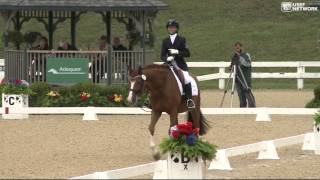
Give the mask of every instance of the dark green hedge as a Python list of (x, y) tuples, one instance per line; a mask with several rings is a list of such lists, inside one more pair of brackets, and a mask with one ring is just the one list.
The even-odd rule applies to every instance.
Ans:
[[(102, 107), (122, 107), (129, 106), (126, 100), (128, 93), (129, 89), (127, 85), (114, 85), (110, 86), (93, 84), (94, 83), (82, 83), (76, 84), (72, 86), (52, 86), (46, 83), (33, 83), (30, 87), (34, 93), (29, 96), (29, 106), (32, 107), (85, 107), (89, 106)], [(122, 102), (115, 102), (109, 99), (115, 94), (122, 95)], [(87, 101), (83, 101), (80, 97), (80, 94), (84, 92), (90, 93), (90, 97)], [(61, 95), (57, 98), (48, 96), (49, 91), (56, 91)], [(145, 93), (136, 106), (141, 106), (147, 97)]]
[(320, 85), (318, 85), (314, 90), (314, 99), (313, 99), (309, 102), (306, 104), (306, 108), (320, 108)]

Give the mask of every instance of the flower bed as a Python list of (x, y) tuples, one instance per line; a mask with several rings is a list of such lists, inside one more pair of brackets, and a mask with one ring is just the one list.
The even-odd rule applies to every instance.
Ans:
[[(0, 86), (0, 90), (2, 93), (21, 94), (29, 94), (29, 106), (32, 107), (85, 107), (89, 106), (102, 107), (124, 107), (128, 106), (128, 104), (125, 97), (127, 96), (129, 87), (125, 86), (114, 86), (98, 85), (91, 83), (79, 83), (69, 87), (65, 86), (58, 86), (60, 87), (51, 86), (46, 83), (36, 83), (32, 84), (28, 87), (20, 86), (4, 83)], [(144, 101), (146, 96), (143, 96), (139, 102), (138, 102), (137, 106), (141, 106)], [(25, 81), (21, 81), (22, 83), (26, 83)], [(19, 83), (21, 82), (17, 81)]]

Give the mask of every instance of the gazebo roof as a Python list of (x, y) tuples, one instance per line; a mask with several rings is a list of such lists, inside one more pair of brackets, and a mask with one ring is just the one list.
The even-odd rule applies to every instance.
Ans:
[(168, 5), (159, 0), (0, 0), (0, 11), (7, 10), (44, 10), (57, 11), (61, 10), (63, 11), (67, 10), (74, 11), (88, 11), (86, 10), (95, 11), (113, 11), (136, 10), (152, 10), (150, 11), (158, 10), (162, 10), (167, 9)]

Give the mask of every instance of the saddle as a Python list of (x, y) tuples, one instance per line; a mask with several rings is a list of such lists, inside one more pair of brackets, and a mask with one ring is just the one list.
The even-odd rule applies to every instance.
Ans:
[(172, 67), (173, 71), (176, 75), (183, 86), (185, 83), (184, 84), (185, 81), (184, 76), (182, 70), (178, 69), (173, 66), (171, 66), (169, 64), (169, 68), (171, 68)]

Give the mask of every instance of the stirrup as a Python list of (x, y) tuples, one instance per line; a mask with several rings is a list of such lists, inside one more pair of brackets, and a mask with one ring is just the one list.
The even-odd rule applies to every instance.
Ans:
[(194, 109), (195, 108), (195, 104), (193, 100), (192, 99), (188, 99), (187, 102), (187, 107), (190, 109)]

